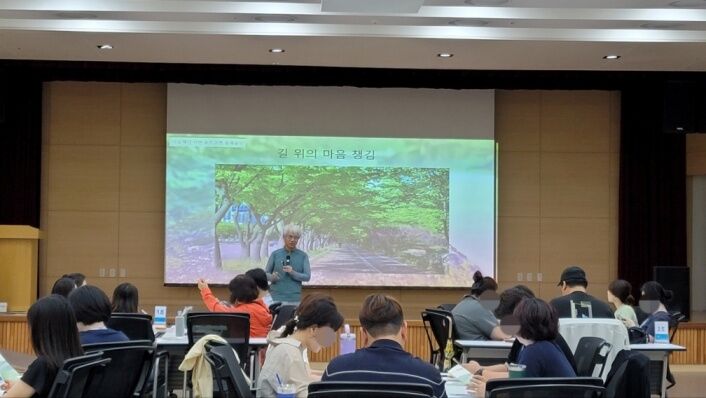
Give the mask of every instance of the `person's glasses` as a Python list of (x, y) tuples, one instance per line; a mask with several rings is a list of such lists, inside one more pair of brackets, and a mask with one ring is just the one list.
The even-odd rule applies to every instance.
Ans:
[(286, 238), (286, 240), (290, 240), (297, 241), (299, 240), (299, 237), (298, 236), (288, 235), (284, 238)]

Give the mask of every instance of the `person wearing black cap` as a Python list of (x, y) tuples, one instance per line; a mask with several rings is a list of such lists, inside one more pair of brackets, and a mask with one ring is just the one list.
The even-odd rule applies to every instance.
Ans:
[(550, 303), (556, 311), (559, 318), (615, 318), (608, 304), (586, 293), (588, 282), (584, 270), (577, 266), (569, 266), (563, 271), (558, 285), (561, 289), (562, 296), (553, 299)]

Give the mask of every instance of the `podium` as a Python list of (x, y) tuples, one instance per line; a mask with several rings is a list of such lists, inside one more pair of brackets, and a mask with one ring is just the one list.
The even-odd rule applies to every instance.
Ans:
[(2, 280), (2, 287), (0, 291), (0, 302), (7, 302), (8, 312), (26, 312), (37, 297), (38, 244), (41, 235), (39, 229), (24, 225), (0, 225), (0, 280)]

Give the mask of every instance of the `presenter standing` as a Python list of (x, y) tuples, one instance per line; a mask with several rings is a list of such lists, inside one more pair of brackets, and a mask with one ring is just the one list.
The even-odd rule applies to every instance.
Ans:
[(273, 252), (269, 258), (265, 269), (268, 279), (272, 282), (270, 289), (273, 301), (280, 302), (284, 305), (298, 305), (301, 300), (302, 282), (310, 281), (311, 275), (308, 255), (303, 251), (296, 248), (298, 242), (301, 235), (301, 227), (293, 225), (286, 225), (283, 232), (284, 247)]

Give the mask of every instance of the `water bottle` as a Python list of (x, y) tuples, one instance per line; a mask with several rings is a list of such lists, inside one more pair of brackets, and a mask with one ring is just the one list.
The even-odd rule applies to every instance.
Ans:
[(175, 320), (175, 335), (178, 337), (184, 336), (185, 332), (185, 319), (182, 311), (178, 311)]
[(350, 325), (345, 323), (344, 328), (344, 333), (340, 335), (340, 349), (339, 351), (340, 355), (347, 354), (355, 352), (356, 348), (356, 335), (350, 331)]

